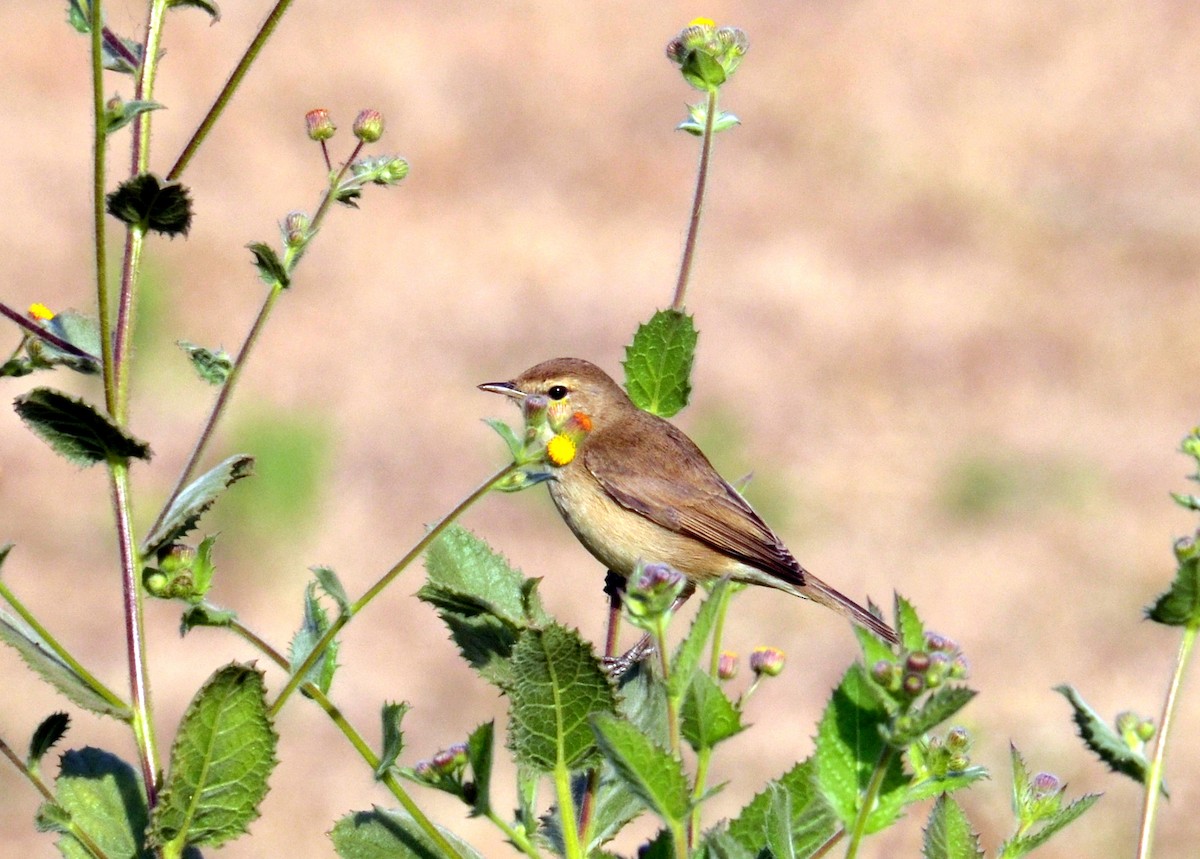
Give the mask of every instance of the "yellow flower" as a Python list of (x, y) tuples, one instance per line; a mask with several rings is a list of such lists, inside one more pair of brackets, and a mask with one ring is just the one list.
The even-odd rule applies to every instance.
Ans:
[(55, 313), (42, 303), (35, 303), (29, 306), (28, 311), (29, 316), (38, 321), (48, 321), (54, 318)]
[(698, 17), (689, 22), (689, 26), (702, 27), (715, 27), (715, 21), (712, 19), (704, 17)]
[(577, 451), (577, 443), (567, 435), (560, 433), (551, 438), (547, 444), (546, 449), (547, 457), (553, 465), (560, 467), (567, 465), (574, 459)]

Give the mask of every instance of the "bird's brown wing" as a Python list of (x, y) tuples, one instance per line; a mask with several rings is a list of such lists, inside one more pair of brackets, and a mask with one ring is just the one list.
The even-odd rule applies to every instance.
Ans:
[[(637, 418), (604, 428), (606, 455), (597, 455), (590, 445), (584, 445), (584, 464), (604, 489), (619, 504), (669, 530), (690, 536), (725, 554), (801, 588), (805, 583), (805, 572), (775, 534), (731, 486), (716, 471), (696, 445), (672, 424), (642, 412)], [(614, 450), (638, 450), (641, 468), (632, 469), (610, 453)]]

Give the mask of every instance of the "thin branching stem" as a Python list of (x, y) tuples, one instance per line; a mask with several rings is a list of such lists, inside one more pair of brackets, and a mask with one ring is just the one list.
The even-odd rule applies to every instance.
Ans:
[(849, 831), (850, 838), (845, 855), (846, 859), (855, 859), (862, 841), (866, 833), (866, 825), (871, 813), (874, 809), (887, 772), (896, 753), (894, 746), (885, 744), (882, 750), (870, 780), (861, 798), (857, 814)]
[(697, 241), (707, 180), (713, 137), (714, 118), (717, 111), (717, 90), (714, 88), (708, 92), (706, 115), (693, 201), (680, 269), (672, 304), (672, 310), (682, 311), (685, 304), (685, 297)]
[(1167, 743), (1184, 674), (1196, 641), (1197, 628), (1189, 625), (1184, 631), (1180, 644), (1170, 685), (1164, 703), (1154, 753), (1147, 772), (1144, 803), (1138, 847), (1136, 855), (1137, 859), (1150, 859), (1159, 798), (1162, 788)]
[(116, 402), (116, 385), (112, 347), (113, 342), (112, 333), (111, 299), (108, 288), (106, 222), (107, 141), (103, 68), (102, 0), (92, 0), (90, 28), (91, 34), (91, 57), (93, 116), (93, 234), (95, 271), (101, 353), (100, 357), (104, 383), (106, 408), (110, 414), (115, 414)]

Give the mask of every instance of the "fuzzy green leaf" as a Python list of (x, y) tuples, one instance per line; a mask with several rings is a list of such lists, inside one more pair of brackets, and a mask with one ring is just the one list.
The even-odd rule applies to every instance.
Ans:
[(632, 342), (626, 349), (626, 355), (623, 365), (626, 377), (625, 387), (634, 403), (643, 409), (664, 417), (671, 417), (687, 405), (691, 391), (690, 377), (698, 335), (693, 324), (692, 317), (676, 310), (667, 309), (656, 312), (650, 320), (639, 327)]
[(381, 714), (382, 726), (382, 748), (379, 765), (375, 768), (374, 773), (376, 779), (381, 779), (384, 775), (396, 762), (403, 748), (403, 733), (401, 729), (401, 723), (404, 716), (411, 707), (406, 703), (386, 702), (383, 706)]
[(324, 566), (315, 566), (311, 569), (320, 588), (332, 599), (338, 607), (340, 615), (349, 615), (351, 602), (345, 589), (335, 571), (331, 568)]
[[(857, 662), (847, 672), (832, 696), (819, 725), (815, 756), (819, 788), (826, 801), (844, 825), (850, 825), (855, 819), (865, 791), (885, 745), (880, 732), (887, 722), (887, 713), (879, 702), (864, 669)], [(893, 822), (902, 810), (908, 779), (902, 768), (899, 755), (893, 754), (884, 775), (875, 808), (869, 814), (865, 830), (868, 834), (880, 830)]]
[(105, 133), (110, 134), (126, 126), (140, 115), (154, 110), (163, 109), (164, 105), (154, 101), (135, 100), (126, 102), (117, 97), (105, 107)]
[(28, 763), (32, 766), (36, 766), (41, 759), (65, 734), (69, 726), (70, 718), (66, 712), (57, 712), (50, 715), (39, 724), (31, 739), (28, 758)]
[(679, 825), (689, 813), (691, 805), (688, 784), (680, 763), (665, 749), (659, 746), (632, 724), (615, 716), (597, 715), (590, 719), (596, 739), (605, 757), (625, 783), (626, 787), (664, 820)]
[[(354, 812), (339, 819), (330, 833), (337, 855), (343, 859), (443, 859), (446, 853), (431, 840), (429, 836), (406, 812), (375, 807), (373, 811)], [(448, 830), (437, 827), (442, 836), (449, 842), (462, 859), (483, 859), (479, 853)]]
[(161, 233), (168, 236), (186, 235), (190, 227), (192, 215), (192, 202), (187, 188), (177, 181), (163, 181), (151, 173), (142, 173), (122, 183), (117, 189), (106, 196), (106, 207), (109, 214), (128, 225)]
[(86, 467), (102, 461), (124, 462), (131, 458), (149, 460), (151, 453), (148, 444), (136, 439), (90, 405), (79, 399), (49, 388), (36, 388), (14, 400), (15, 410), (27, 426), (57, 453), (78, 466)]
[(690, 50), (683, 59), (680, 69), (685, 80), (694, 88), (703, 91), (713, 91), (719, 88), (727, 79), (726, 72), (720, 63), (713, 57), (704, 51), (700, 50)]
[(236, 455), (228, 458), (192, 482), (175, 498), (158, 528), (145, 539), (142, 548), (142, 553), (148, 555), (156, 552), (167, 544), (177, 541), (195, 528), (203, 514), (209, 510), (224, 490), (253, 473), (254, 458), (246, 455)]
[(1146, 617), (1158, 623), (1170, 626), (1200, 626), (1200, 556), (1193, 556), (1180, 559), (1175, 578), (1169, 590), (1158, 597), (1154, 604), (1146, 609)]
[(896, 593), (895, 598), (895, 611), (898, 636), (904, 649), (911, 651), (921, 651), (925, 649), (925, 628), (917, 613), (916, 609), (911, 602)]
[(212, 385), (220, 385), (225, 383), (233, 367), (233, 359), (224, 349), (211, 350), (186, 340), (180, 340), (176, 343), (188, 356), (196, 373), (202, 381)]
[(96, 714), (111, 716), (124, 721), (132, 720), (132, 712), (126, 705), (110, 701), (95, 689), (69, 665), (59, 657), (42, 637), (15, 617), (0, 610), (0, 639), (15, 649), (28, 666), (75, 704)]
[(65, 752), (61, 759), (59, 776), (55, 783), (55, 793), (58, 807), (67, 814), (67, 818), (44, 806), (45, 814), (39, 816), (50, 828), (63, 833), (57, 844), (66, 859), (83, 859), (94, 856), (71, 832), (71, 826), (78, 827), (111, 859), (150, 859), (142, 843), (147, 821), (146, 801), (140, 780), (131, 766), (110, 753), (91, 747)]
[(912, 785), (907, 792), (905, 803), (910, 804), (953, 792), (990, 777), (988, 770), (981, 766), (971, 766), (961, 771), (950, 773), (942, 777), (932, 776)]
[(741, 720), (741, 713), (713, 678), (705, 672), (695, 672), (681, 709), (681, 730), (683, 738), (697, 751), (703, 748), (711, 749), (721, 742), (741, 732), (745, 728)]
[[(587, 851), (589, 857), (604, 844), (618, 835), (628, 823), (644, 812), (645, 804), (637, 795), (628, 790), (623, 779), (619, 777), (607, 760), (601, 768), (601, 774), (593, 803), (592, 823), (589, 828), (592, 838)], [(573, 781), (573, 791), (578, 809), (589, 781), (587, 774), (581, 774)], [(553, 815), (553, 821), (556, 827), (562, 819), (557, 815)], [(561, 833), (558, 838), (561, 844)]]
[(583, 766), (596, 758), (596, 746), (588, 720), (592, 714), (615, 714), (615, 694), (589, 645), (575, 632), (555, 624), (543, 630), (527, 630), (521, 634), (513, 653), (512, 662), (514, 681), (508, 691), (510, 702), (509, 744), (520, 763), (548, 772), (560, 765), (572, 770)]
[(815, 782), (816, 760), (811, 758), (798, 764), (754, 797), (729, 824), (729, 835), (742, 847), (756, 856), (764, 845), (770, 817), (774, 812), (773, 805), (779, 801), (773, 791), (781, 789), (790, 797), (787, 805), (791, 818), (790, 827), (793, 851), (800, 856), (809, 856), (835, 835), (839, 828), (838, 821), (820, 793)]
[(1041, 826), (1034, 831), (1006, 842), (1001, 846), (1000, 856), (1004, 859), (1013, 859), (1026, 855), (1041, 846), (1052, 837), (1091, 808), (1100, 797), (1100, 794), (1086, 794), (1077, 800), (1060, 809), (1054, 816), (1044, 821)]
[(149, 837), (153, 846), (218, 846), (245, 832), (248, 824), (260, 815), (259, 806), (267, 792), (267, 780), (277, 761), (275, 754), (277, 738), (268, 714), (263, 673), (252, 666), (233, 663), (217, 670), (194, 697), (182, 718), (171, 754), (169, 774), (152, 817)]
[(46, 330), (75, 349), (66, 349), (45, 340), (30, 340), (29, 351), (36, 363), (52, 366), (62, 365), (86, 375), (99, 373), (101, 345), (98, 321), (93, 317), (71, 310), (65, 310), (56, 314), (43, 324)]
[(970, 702), (977, 693), (967, 687), (955, 685), (939, 687), (930, 695), (919, 709), (911, 713), (905, 723), (905, 730), (896, 732), (890, 739), (894, 745), (903, 746), (918, 739), (928, 731), (952, 717)]
[(1123, 738), (1092, 709), (1072, 686), (1063, 684), (1053, 687), (1069, 701), (1073, 709), (1073, 718), (1081, 738), (1087, 746), (1114, 771), (1124, 774), (1144, 785), (1149, 764), (1143, 754), (1130, 748)]
[(260, 279), (269, 286), (278, 286), (285, 289), (290, 286), (290, 275), (275, 251), (271, 246), (263, 242), (253, 242), (247, 244), (245, 248), (250, 249), (254, 257), (254, 265), (258, 270)]
[[(310, 582), (306, 588), (302, 623), (290, 642), (289, 649), (290, 670), (294, 675), (310, 655), (330, 626), (328, 615), (317, 599), (317, 582)], [(322, 693), (328, 693), (337, 667), (336, 659), (339, 645), (335, 638), (309, 668), (301, 682), (314, 684)]]
[(236, 612), (232, 610), (220, 609), (203, 602), (190, 605), (182, 615), (180, 632), (181, 636), (186, 634), (192, 629), (199, 626), (228, 627), (238, 618)]
[(928, 824), (924, 831), (922, 859), (978, 859), (984, 855), (979, 843), (978, 836), (972, 831), (970, 823), (960, 806), (947, 796), (943, 795), (936, 802), (930, 816)]
[(474, 781), (471, 816), (486, 816), (491, 809), (490, 800), (490, 781), (494, 756), (494, 723), (490, 721), (478, 726), (469, 736), (467, 742), (468, 758)]
[(524, 442), (509, 424), (499, 419), (485, 419), (485, 423), (495, 431), (504, 441), (513, 460), (519, 460), (524, 454)]

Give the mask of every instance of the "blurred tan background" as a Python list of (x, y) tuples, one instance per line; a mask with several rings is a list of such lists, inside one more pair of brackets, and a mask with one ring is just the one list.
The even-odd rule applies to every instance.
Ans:
[[(667, 39), (699, 13), (746, 29), (752, 49), (722, 98), (745, 125), (719, 137), (689, 303), (701, 332), (693, 404), (679, 419), (731, 479), (753, 471), (750, 496), (806, 565), (850, 594), (889, 603), (894, 589), (914, 600), (931, 626), (962, 643), (982, 694), (961, 716), (978, 741), (973, 758), (994, 772), (965, 801), (990, 850), (1010, 831), (1008, 742), (1069, 783), (1069, 795), (1104, 790), (1102, 803), (1039, 856), (1131, 856), (1141, 792), (1081, 748), (1055, 683), (1075, 683), (1107, 719), (1126, 707), (1157, 717), (1178, 635), (1141, 620), (1141, 610), (1173, 575), (1171, 541), (1195, 526), (1166, 493), (1190, 490), (1177, 442), (1200, 416), (1197, 400), (1200, 236), (1200, 20), (1189, 2), (711, 3), (678, 3), (298, 3), (187, 175), (197, 208), (189, 238), (150, 243), (131, 425), (157, 455), (135, 471), (138, 515), (147, 524), (179, 470), (211, 397), (172, 345), (178, 338), (235, 349), (263, 297), (243, 244), (275, 239), (284, 213), (314, 207), (325, 169), (302, 129), (306, 109), (327, 106), (343, 127), (331, 151), (348, 152), (353, 114), (370, 105), (388, 117), (382, 149), (408, 157), (413, 172), (399, 190), (367, 189), (360, 211), (334, 211), (272, 319), (209, 461), (238, 450), (260, 456), (259, 476), (236, 487), (207, 526), (221, 531), (214, 598), (282, 648), (298, 622), (308, 565), (330, 564), (357, 595), (504, 458), (501, 443), (479, 419), (516, 413), (473, 387), (557, 354), (591, 358), (614, 373), (635, 326), (670, 300), (691, 191), (697, 141), (673, 130), (693, 96), (662, 54)], [(0, 137), (6, 303), (92, 309), (87, 46), (54, 4), (2, 4), (0, 74), (8, 83)], [(119, 590), (104, 474), (64, 465), (0, 409), (0, 540), (16, 542), (5, 579), (110, 684), (124, 686)], [(504, 711), (496, 694), (461, 665), (432, 611), (412, 598), (423, 572), (414, 568), (347, 630), (333, 698), (374, 742), (383, 699), (409, 700), (404, 763), (427, 757)], [(786, 649), (790, 668), (749, 706), (755, 728), (721, 749), (710, 819), (729, 814), (809, 749), (828, 690), (857, 651), (852, 635), (833, 614), (762, 591), (741, 596), (727, 642), (743, 654), (762, 642)], [(280, 718), (281, 760), (262, 818), (221, 856), (333, 855), (324, 833), (341, 813), (390, 801), (318, 709), (297, 699)], [(541, 492), (485, 499), (465, 521), (542, 584), (550, 608), (595, 641), (602, 635), (601, 571), (564, 529)], [(166, 173), (269, 5), (227, 2), (216, 27), (195, 9), (169, 15), (155, 121), (154, 167)], [(175, 606), (152, 603), (147, 611), (163, 747), (194, 689), (221, 663), (255, 656), (231, 636), (205, 629), (179, 639)], [(1171, 759), (1160, 856), (1185, 856), (1200, 837), (1196, 683), (1188, 678)], [(58, 700), (7, 650), (0, 652), (0, 735), (19, 749)], [(31, 831), (36, 794), (7, 766), (0, 770), (0, 841), (5, 855), (54, 856), (51, 838)], [(99, 745), (134, 759), (120, 727), (75, 711), (65, 747)], [(499, 857), (508, 850), (454, 804), (417, 792), (437, 818)], [(924, 809), (869, 846), (870, 856), (916, 856)], [(41, 383), (99, 397), (95, 382), (61, 374), (3, 381), (5, 400)], [(132, 1), (105, 4), (117, 32), (139, 33), (144, 12)], [(126, 165), (127, 131), (114, 137), (113, 183)], [(111, 75), (106, 88), (131, 96), (130, 80)]]

